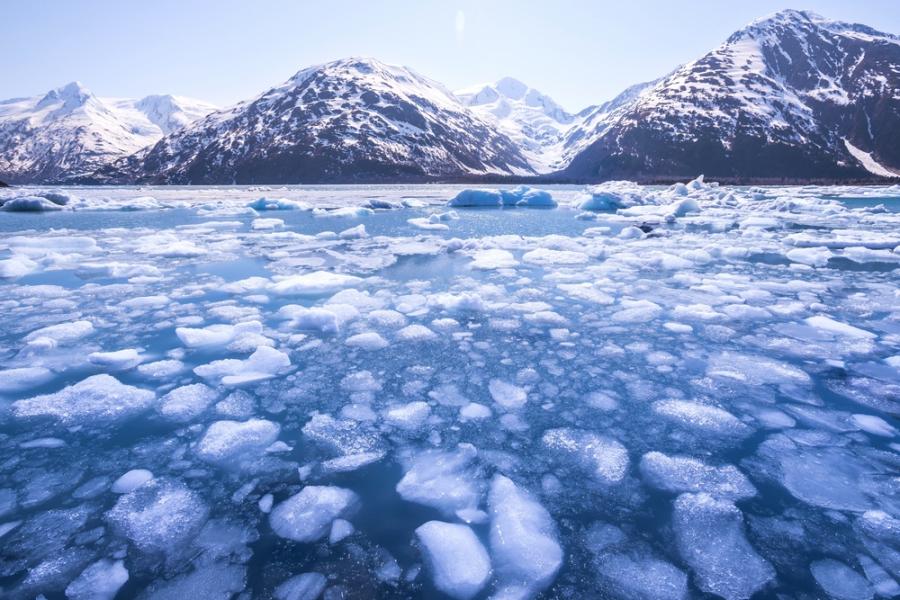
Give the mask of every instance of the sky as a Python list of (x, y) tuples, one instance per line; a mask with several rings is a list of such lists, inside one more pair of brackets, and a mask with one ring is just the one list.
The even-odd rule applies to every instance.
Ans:
[(371, 56), (388, 63), (408, 66), (454, 90), (511, 76), (547, 94), (572, 112), (608, 99), (634, 83), (655, 79), (711, 50), (748, 22), (787, 7), (811, 10), (829, 18), (864, 23), (882, 31), (900, 34), (900, 0), (807, 0), (803, 6), (765, 0), (751, 2), (647, 0), (604, 2), (596, 0), (482, 0), (478, 1), (378, 0), (358, 1), (214, 0), (0, 0), (4, 22), (0, 45), (0, 98), (33, 96), (77, 79), (99, 96), (139, 97), (163, 92), (193, 97), (225, 106), (256, 95), (280, 83), (304, 67), (350, 56)]

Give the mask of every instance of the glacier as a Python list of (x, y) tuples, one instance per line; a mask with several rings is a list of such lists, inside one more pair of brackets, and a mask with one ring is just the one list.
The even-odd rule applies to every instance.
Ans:
[(900, 504), (897, 493), (900, 434), (900, 186), (733, 187), (699, 179), (670, 187), (630, 183), (480, 189), (457, 185), (3, 188), (0, 202), (52, 203), (58, 211), (0, 211), (0, 593), (9, 598), (163, 598), (169, 597), (316, 598), (635, 598), (892, 597), (900, 591)]

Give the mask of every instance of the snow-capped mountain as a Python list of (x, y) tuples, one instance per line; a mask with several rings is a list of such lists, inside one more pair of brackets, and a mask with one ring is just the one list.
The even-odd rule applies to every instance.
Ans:
[(563, 175), (590, 179), (679, 177), (700, 172), (716, 177), (773, 179), (856, 178), (900, 172), (900, 38), (864, 26), (830, 21), (809, 12), (787, 10), (755, 22), (732, 35), (723, 45), (638, 93), (634, 99), (596, 119), (586, 118), (579, 131), (569, 132), (564, 157), (571, 160)]
[(98, 98), (77, 81), (39, 96), (0, 101), (0, 179), (14, 183), (62, 181), (76, 176), (87, 174), (119, 158), (129, 155), (215, 109), (213, 105), (188, 98), (169, 96), (150, 96), (144, 99)]
[(457, 98), (478, 115), (497, 124), (498, 128), (518, 144), (537, 172), (547, 172), (559, 167), (558, 151), (565, 131), (575, 123), (576, 117), (569, 113), (548, 96), (515, 79), (507, 77), (492, 84), (479, 85), (455, 91)]
[(100, 174), (107, 180), (161, 183), (288, 183), (315, 181), (339, 181), (416, 180), (494, 175), (530, 175), (534, 172), (519, 147), (491, 123), (479, 118), (439, 84), (403, 67), (390, 66), (370, 58), (349, 58), (302, 70), (283, 84), (231, 108), (210, 115)]

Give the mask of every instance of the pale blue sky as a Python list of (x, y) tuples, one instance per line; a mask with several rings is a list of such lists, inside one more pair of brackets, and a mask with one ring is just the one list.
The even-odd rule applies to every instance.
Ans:
[(900, 33), (900, 0), (806, 0), (805, 5), (789, 5), (782, 1), (755, 0), (751, 2), (634, 0), (612, 2), (561, 0), (402, 1), (196, 0), (0, 0), (3, 22), (0, 50), (0, 98), (34, 95), (77, 79), (99, 95), (141, 96), (153, 93), (170, 93), (196, 97), (225, 105), (250, 97), (286, 79), (305, 66), (353, 55), (373, 56), (390, 63), (406, 65), (447, 85), (451, 89), (513, 76), (547, 93), (571, 111), (605, 100), (631, 84), (661, 76), (679, 64), (697, 58), (754, 18), (788, 7), (813, 10), (830, 18), (860, 22), (891, 33)]

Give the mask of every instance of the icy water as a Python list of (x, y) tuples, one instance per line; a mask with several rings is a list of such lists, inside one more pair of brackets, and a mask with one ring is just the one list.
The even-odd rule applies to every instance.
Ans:
[[(5, 598), (519, 598), (874, 598), (900, 593), (900, 188), (725, 188), (695, 182), (687, 186), (643, 189), (619, 183), (594, 191), (593, 201), (617, 199), (607, 211), (583, 212), (576, 207), (591, 196), (574, 187), (549, 187), (558, 208), (448, 208), (458, 186), (235, 188), (75, 188), (63, 191), (67, 206), (58, 212), (0, 213), (0, 595)], [(6, 198), (46, 190), (5, 190)]]

